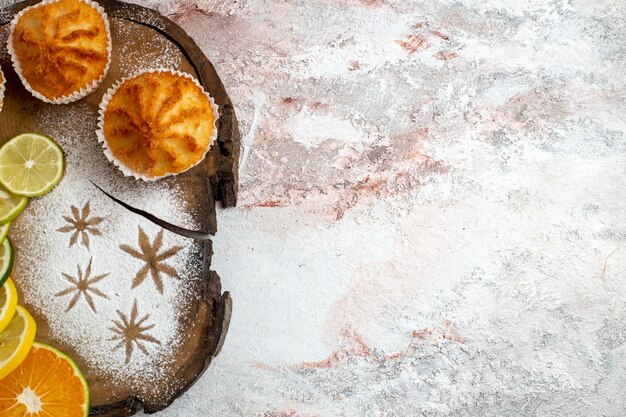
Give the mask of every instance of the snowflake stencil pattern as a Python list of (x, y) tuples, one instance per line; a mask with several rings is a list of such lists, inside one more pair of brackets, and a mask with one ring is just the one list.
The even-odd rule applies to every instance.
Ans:
[(125, 244), (120, 245), (120, 249), (129, 254), (133, 257), (146, 263), (136, 274), (133, 280), (131, 288), (135, 288), (142, 284), (150, 273), (153, 282), (154, 282), (159, 293), (162, 294), (164, 289), (161, 275), (164, 274), (174, 278), (180, 278), (176, 270), (171, 266), (165, 263), (167, 259), (172, 257), (184, 248), (180, 246), (174, 246), (161, 252), (163, 244), (163, 230), (159, 231), (156, 237), (152, 243), (141, 227), (139, 227), (139, 234), (138, 239), (139, 251)]
[(84, 272), (81, 269), (79, 264), (77, 267), (77, 276), (73, 277), (62, 272), (62, 275), (72, 286), (54, 295), (57, 297), (63, 297), (70, 294), (74, 294), (68, 305), (66, 312), (69, 312), (76, 304), (81, 297), (83, 297), (93, 312), (97, 313), (94, 301), (92, 295), (109, 300), (108, 296), (95, 287), (95, 284), (101, 281), (109, 275), (108, 273), (91, 277), (93, 257), (91, 258)]
[(149, 313), (138, 320), (139, 313), (138, 312), (137, 300), (135, 299), (130, 315), (126, 315), (117, 309), (119, 320), (111, 320), (116, 326), (109, 329), (116, 334), (109, 340), (120, 341), (113, 349), (117, 350), (124, 347), (126, 356), (125, 363), (129, 363), (135, 348), (137, 348), (146, 355), (150, 355), (145, 343), (150, 343), (160, 345), (160, 341), (145, 332), (155, 327), (154, 323), (149, 325), (145, 324), (150, 317)]
[(91, 208), (90, 207), (90, 202), (87, 202), (79, 212), (78, 208), (72, 205), (71, 208), (72, 217), (68, 216), (62, 216), (69, 224), (56, 230), (59, 232), (64, 233), (72, 233), (69, 244), (70, 247), (78, 243), (78, 238), (81, 237), (81, 243), (85, 248), (89, 249), (90, 240), (89, 235), (97, 236), (101, 236), (101, 231), (98, 226), (105, 220), (101, 217), (90, 217)]

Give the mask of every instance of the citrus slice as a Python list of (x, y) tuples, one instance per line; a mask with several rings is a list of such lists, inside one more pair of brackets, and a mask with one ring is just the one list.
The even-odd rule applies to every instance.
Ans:
[(44, 136), (32, 133), (26, 133), (13, 138), (0, 148), (0, 181), (10, 193), (28, 197), (34, 197), (42, 195), (51, 190), (60, 180), (62, 176), (64, 163), (63, 153), (60, 147), (51, 139)]
[(4, 330), (8, 326), (15, 314), (16, 309), (17, 305), (18, 297), (16, 289), (10, 277), (1, 288), (0, 286), (0, 332)]
[(55, 348), (39, 343), (35, 343), (26, 358), (19, 367), (0, 382), (0, 415), (4, 417), (86, 417), (89, 413), (89, 390), (86, 380), (73, 360)]
[(8, 192), (4, 188), (0, 187), (0, 224), (4, 224), (11, 221), (23, 210), (26, 205), (28, 200), (26, 197), (13, 195)]
[(0, 381), (19, 366), (26, 357), (33, 344), (36, 331), (36, 326), (35, 322), (28, 312), (21, 306), (17, 306), (14, 316), (6, 328), (0, 334)]
[(10, 275), (12, 271), (14, 262), (14, 252), (11, 240), (7, 236), (0, 244), (0, 287), (6, 282)]
[(0, 242), (3, 242), (4, 240), (7, 236), (10, 229), (10, 223), (11, 222), (0, 225)]

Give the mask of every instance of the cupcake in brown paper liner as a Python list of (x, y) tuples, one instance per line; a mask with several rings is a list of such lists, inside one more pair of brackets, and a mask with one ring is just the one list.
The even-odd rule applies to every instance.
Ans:
[(15, 70), (27, 90), (35, 97), (46, 102), (56, 104), (65, 104), (79, 100), (96, 90), (106, 76), (110, 66), (112, 46), (109, 22), (105, 11), (98, 3), (88, 0), (45, 0), (19, 12), (12, 21), (7, 46)]
[(2, 110), (4, 101), (6, 85), (6, 79), (4, 73), (0, 67), (0, 111)]
[(146, 181), (151, 181), (168, 176), (182, 173), (202, 162), (217, 137), (218, 108), (211, 96), (207, 93), (194, 77), (189, 74), (169, 69), (155, 69), (138, 73), (117, 83), (104, 96), (100, 106), (97, 135), (108, 159), (122, 171), (125, 176), (130, 176)]

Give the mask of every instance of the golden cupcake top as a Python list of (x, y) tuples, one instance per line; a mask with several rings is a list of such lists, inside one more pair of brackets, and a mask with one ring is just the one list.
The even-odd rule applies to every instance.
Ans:
[(12, 29), (9, 48), (18, 74), (26, 86), (50, 100), (75, 94), (77, 99), (92, 91), (84, 91), (82, 95), (77, 95), (82, 89), (92, 90), (105, 75), (109, 65), (111, 40), (106, 16), (96, 3), (79, 0), (60, 0), (52, 2), (46, 1), (29, 8), (15, 18)]
[(215, 122), (218, 116), (213, 101), (195, 80), (188, 75), (167, 71), (145, 72), (121, 83), (114, 92), (106, 95), (101, 108), (101, 134), (108, 150), (108, 158), (129, 169), (133, 173), (124, 173), (146, 179), (154, 179), (169, 175), (181, 173), (202, 161), (216, 136)]

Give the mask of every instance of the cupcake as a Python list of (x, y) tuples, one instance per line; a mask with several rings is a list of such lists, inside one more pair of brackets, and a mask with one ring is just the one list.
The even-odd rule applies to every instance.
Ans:
[(0, 68), (0, 111), (2, 110), (3, 106), (4, 99), (5, 93), (5, 89), (6, 79), (4, 74), (2, 70)]
[(85, 0), (45, 0), (35, 5), (24, 9), (12, 19), (7, 47), (15, 70), (27, 90), (34, 96), (48, 103), (63, 104), (79, 100), (94, 91), (104, 79), (108, 71), (111, 59), (111, 37), (108, 20), (103, 8), (93, 1)]
[(121, 81), (112, 87), (104, 96), (101, 104), (97, 135), (104, 148), (105, 156), (127, 176), (149, 181), (181, 173), (200, 163), (205, 157), (217, 135), (216, 122), (218, 118), (218, 109), (212, 98), (191, 75), (174, 70), (158, 69), (139, 73)]

